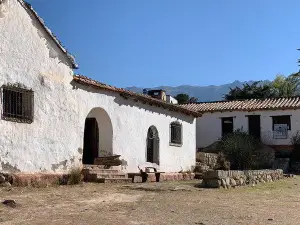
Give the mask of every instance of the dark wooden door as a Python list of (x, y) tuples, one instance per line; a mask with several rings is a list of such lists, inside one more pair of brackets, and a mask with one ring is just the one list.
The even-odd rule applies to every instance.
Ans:
[(261, 138), (261, 132), (260, 119), (260, 115), (251, 115), (249, 116), (248, 117), (248, 126), (249, 134), (259, 139)]
[(156, 128), (157, 127), (152, 126), (148, 129), (147, 140), (147, 154), (146, 158), (147, 162), (155, 163), (159, 165), (159, 139), (158, 132)]
[(224, 136), (233, 132), (233, 117), (225, 117), (227, 118), (222, 118), (222, 136)]
[(83, 159), (83, 164), (94, 164), (94, 159), (98, 157), (99, 143), (99, 131), (97, 122), (96, 118), (86, 118), (85, 125), (84, 136), (84, 140)]

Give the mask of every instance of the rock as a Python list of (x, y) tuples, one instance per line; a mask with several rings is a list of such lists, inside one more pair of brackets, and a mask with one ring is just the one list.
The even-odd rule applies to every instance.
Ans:
[(223, 179), (221, 179), (221, 184), (223, 188), (227, 188), (226, 181)]
[(234, 187), (238, 184), (236, 182), (232, 177), (230, 180), (230, 185)]
[(14, 208), (18, 205), (17, 204), (15, 200), (4, 200), (2, 203), (7, 206)]
[(10, 183), (6, 181), (7, 182), (5, 182), (1, 184), (0, 185), (2, 187), (11, 187), (11, 184)]
[(245, 179), (241, 178), (240, 177), (239, 182), (241, 186), (245, 184), (244, 180)]
[(226, 186), (230, 186), (230, 178), (228, 177), (225, 178)]
[(219, 188), (222, 184), (222, 182), (220, 180), (216, 179), (212, 179), (208, 180), (202, 181), (205, 182), (205, 186), (211, 188)]
[(3, 175), (0, 175), (0, 183), (6, 182), (4, 181), (6, 180), (5, 177)]
[(296, 176), (293, 174), (285, 174), (284, 177), (289, 178), (294, 178)]

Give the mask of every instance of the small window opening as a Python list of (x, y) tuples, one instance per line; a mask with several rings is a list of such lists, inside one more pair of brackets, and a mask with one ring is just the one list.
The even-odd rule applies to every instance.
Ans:
[(170, 129), (171, 130), (170, 133), (171, 133), (170, 142), (174, 144), (178, 144), (181, 145), (182, 143), (182, 125), (178, 122), (173, 122), (172, 124), (171, 122)]
[(273, 121), (273, 131), (275, 126), (274, 125), (278, 124), (283, 125), (281, 124), (287, 125), (287, 129), (290, 130), (291, 130), (291, 122), (290, 115), (286, 115), (282, 116), (274, 116), (272, 117)]
[(34, 97), (34, 93), (32, 90), (28, 90), (23, 88), (12, 86), (2, 86), (2, 119), (15, 122), (28, 123), (32, 123), (33, 121), (33, 115)]

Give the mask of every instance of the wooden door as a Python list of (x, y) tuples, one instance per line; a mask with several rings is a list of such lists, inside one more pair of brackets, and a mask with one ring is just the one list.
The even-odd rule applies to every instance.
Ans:
[(233, 133), (233, 117), (225, 117), (227, 118), (222, 118), (222, 136), (224, 136), (228, 134)]
[(99, 133), (98, 124), (96, 118), (86, 118), (85, 125), (84, 136), (84, 140), (83, 159), (83, 164), (94, 164), (94, 159), (98, 157), (99, 147)]
[(259, 139), (261, 138), (261, 132), (260, 119), (260, 115), (249, 115), (248, 118), (248, 128), (249, 134)]

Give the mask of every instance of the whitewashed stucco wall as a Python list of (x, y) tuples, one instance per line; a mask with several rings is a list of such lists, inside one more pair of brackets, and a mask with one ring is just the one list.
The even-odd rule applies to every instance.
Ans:
[[(172, 112), (159, 108), (143, 104), (130, 100), (125, 100), (117, 94), (101, 91), (99, 92), (92, 88), (87, 88), (81, 85), (75, 84), (76, 87), (80, 87), (76, 91), (77, 101), (82, 103), (79, 118), (79, 122), (81, 127), (80, 136), (78, 146), (82, 146), (84, 123), (86, 117), (91, 109), (99, 107), (105, 110), (111, 119), (113, 130), (113, 154), (120, 154), (122, 159), (126, 161), (128, 165), (126, 169), (129, 171), (137, 171), (137, 166), (146, 162), (146, 143), (148, 128), (153, 125), (157, 128), (160, 140), (160, 170), (167, 172), (179, 172), (181, 169), (186, 170), (195, 164), (195, 157), (196, 141), (195, 137), (196, 127), (196, 120), (192, 117), (180, 113)], [(169, 142), (170, 138), (170, 123), (174, 121), (178, 121), (182, 123), (183, 131), (183, 145), (180, 147), (174, 146), (170, 146)]]
[[(115, 94), (86, 88), (77, 84), (77, 89), (71, 84), (73, 72), (66, 58), (49, 37), (16, 0), (6, 0), (0, 6), (0, 85), (11, 83), (20, 83), (34, 91), (34, 120), (32, 124), (15, 123), (0, 119), (0, 170), (4, 171), (39, 172), (60, 172), (68, 170), (71, 166), (81, 165), (82, 161), (84, 126), (85, 120), (93, 108), (103, 108), (111, 119), (113, 130), (113, 141), (112, 145), (113, 153), (122, 155), (121, 157), (127, 165), (126, 171), (137, 171), (137, 166), (146, 160), (146, 138), (148, 129), (152, 124), (158, 129), (160, 140), (160, 158), (161, 170), (168, 172), (176, 172), (182, 169), (186, 170), (195, 164), (196, 132), (196, 120), (189, 116), (141, 104), (130, 100), (126, 100)], [(169, 123), (178, 120), (183, 124), (183, 145), (179, 147), (169, 146)]]
[(0, 6), (0, 86), (10, 83), (19, 83), (33, 89), (35, 95), (34, 122), (30, 124), (16, 123), (0, 120), (0, 153), (1, 169), (5, 171), (52, 171), (65, 168), (72, 162), (78, 162), (81, 155), (74, 146), (79, 147), (72, 143), (78, 136), (77, 131), (79, 126), (77, 117), (78, 113), (78, 104), (74, 98), (68, 98), (72, 89), (71, 85), (68, 85), (72, 79), (73, 72), (68, 65), (65, 57), (36, 21), (32, 19), (18, 1), (14, 0), (6, 0)]
[[(222, 129), (221, 124), (221, 117), (234, 117), (233, 122), (234, 130), (239, 129), (248, 132), (248, 119), (247, 115), (261, 115), (261, 138), (264, 143), (270, 145), (291, 145), (290, 139), (293, 134), (300, 130), (300, 110), (266, 110), (268, 111), (263, 111), (247, 112), (243, 111), (223, 112), (208, 113), (204, 113), (202, 117), (197, 118), (196, 133), (197, 144), (197, 148), (202, 148), (207, 146), (213, 143), (218, 140), (221, 136)], [(272, 116), (280, 116), (282, 115), (291, 115), (291, 129), (288, 133), (288, 139), (273, 139), (272, 122)]]

